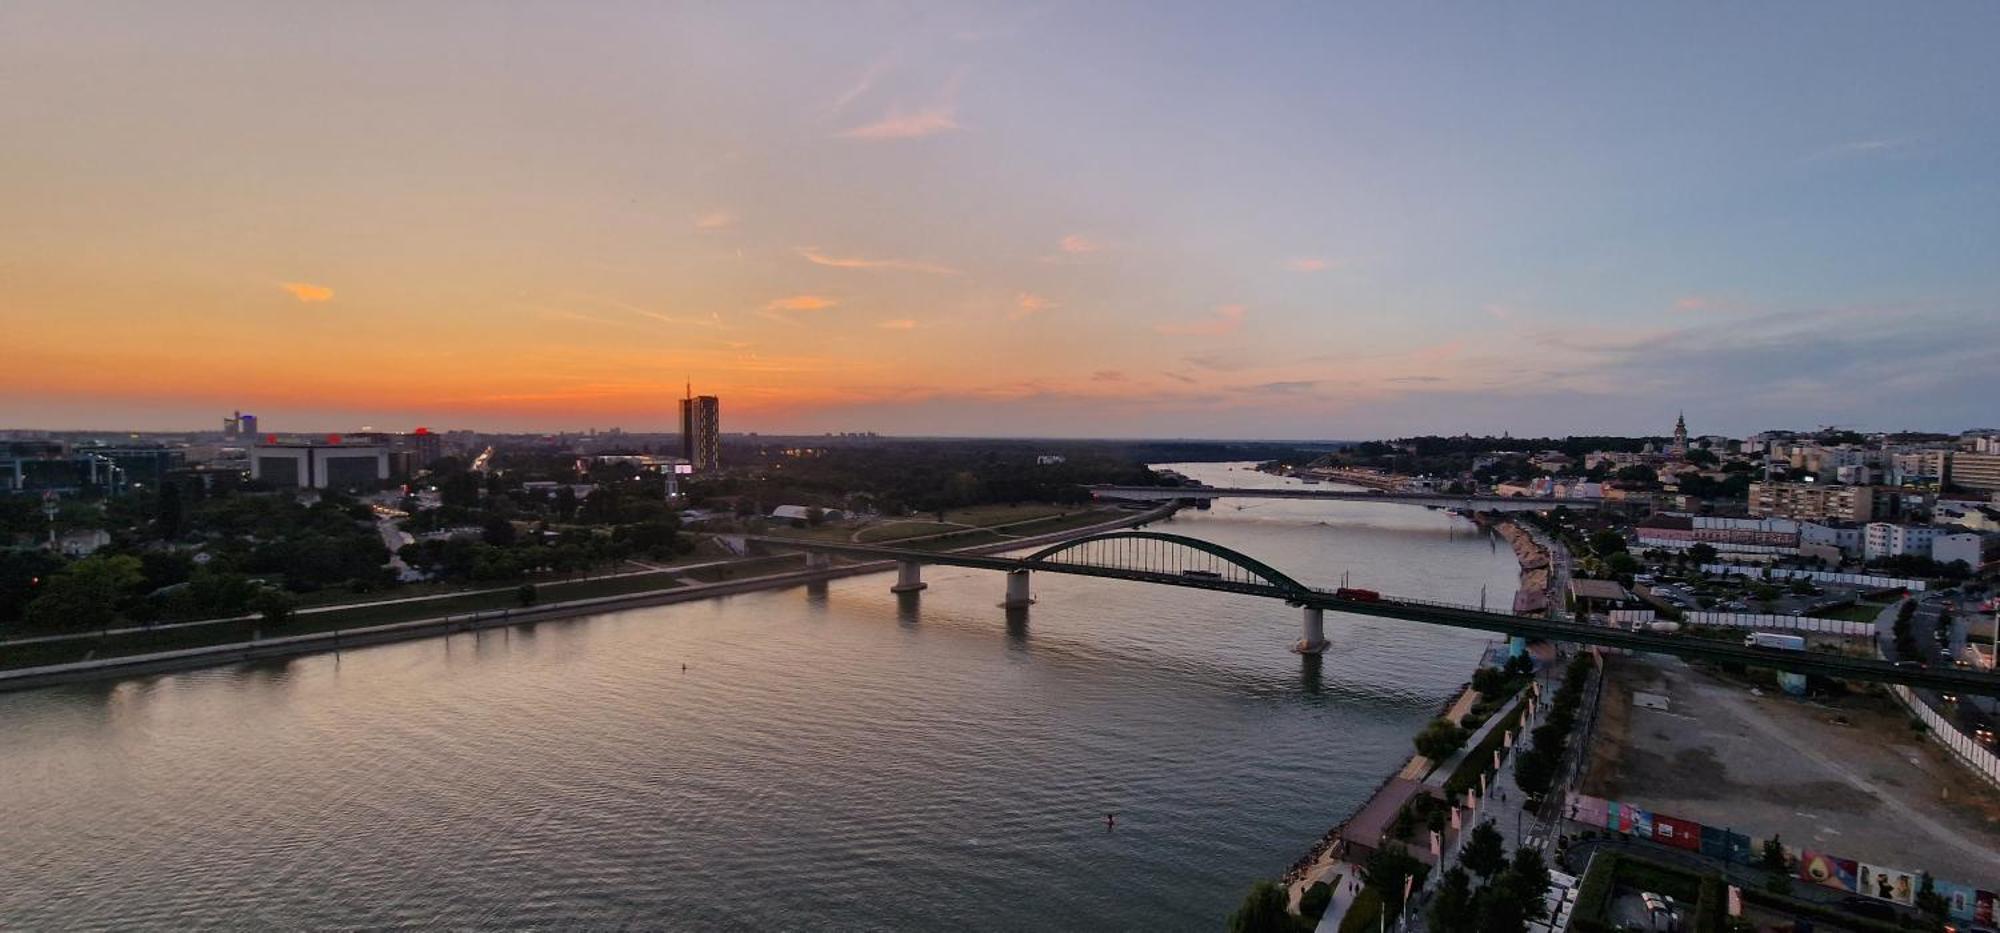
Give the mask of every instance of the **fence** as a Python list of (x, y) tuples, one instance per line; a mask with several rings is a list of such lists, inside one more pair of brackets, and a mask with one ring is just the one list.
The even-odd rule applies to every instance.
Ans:
[(1702, 564), (1701, 569), (1704, 573), (1741, 576), (1754, 579), (1764, 578), (1767, 574), (1772, 579), (1784, 580), (1802, 578), (1821, 583), (1838, 583), (1867, 588), (1900, 588), (1916, 592), (1926, 591), (1926, 582), (1922, 580), (1871, 575), (1725, 564)]
[(1971, 737), (1967, 736), (1904, 686), (1892, 685), (1890, 689), (1906, 707), (1924, 723), (1930, 736), (1941, 744), (1963, 763), (1991, 783), (2000, 787), (2000, 757)]
[(1876, 631), (1874, 623), (1829, 618), (1753, 613), (1701, 612), (1688, 612), (1683, 614), (1683, 621), (1690, 625), (1781, 630), (1861, 637), (1872, 636)]

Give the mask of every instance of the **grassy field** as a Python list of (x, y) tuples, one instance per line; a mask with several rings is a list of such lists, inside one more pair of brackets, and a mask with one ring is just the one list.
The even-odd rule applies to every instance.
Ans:
[(1872, 623), (1877, 619), (1883, 607), (1883, 605), (1861, 602), (1826, 613), (1823, 617), (1862, 622)]

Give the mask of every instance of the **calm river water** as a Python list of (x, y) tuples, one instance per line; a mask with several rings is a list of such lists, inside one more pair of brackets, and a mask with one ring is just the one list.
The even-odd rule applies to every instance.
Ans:
[[(887, 575), (322, 656), (0, 696), (0, 928), (509, 926), (808, 929), (1216, 929), (1254, 879), (1276, 876), (1403, 760), (1414, 731), (1470, 673), (1486, 635), (1328, 614), (1333, 649), (1320, 660), (1292, 655), (1298, 611), (1266, 600), (1046, 573), (1034, 580), (1039, 604), (1013, 625), (998, 607), (1004, 580), (991, 572), (927, 567), (928, 592), (899, 603)], [(1448, 514), (1400, 505), (1228, 499), (1154, 527), (1234, 546), (1311, 584), (1364, 586), (1411, 595), (1508, 606), (1517, 578), (1512, 554)], [(1176, 465), (1217, 485), (1288, 484), (1237, 465)]]

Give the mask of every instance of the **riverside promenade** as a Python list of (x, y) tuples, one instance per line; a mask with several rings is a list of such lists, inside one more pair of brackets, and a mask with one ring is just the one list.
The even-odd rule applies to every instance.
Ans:
[[(676, 584), (673, 588), (577, 599), (526, 607), (447, 615), (379, 625), (223, 643), (176, 650), (102, 658), (0, 671), (0, 692), (86, 681), (141, 675), (319, 653), (488, 628), (539, 622), (588, 614), (693, 601), (893, 570), (892, 560), (838, 566), (812, 567), (714, 583)], [(1157, 508), (1129, 514), (1096, 525), (956, 549), (952, 553), (991, 554), (1062, 541), (1072, 537), (1148, 523), (1171, 516), (1179, 506), (1169, 502)]]

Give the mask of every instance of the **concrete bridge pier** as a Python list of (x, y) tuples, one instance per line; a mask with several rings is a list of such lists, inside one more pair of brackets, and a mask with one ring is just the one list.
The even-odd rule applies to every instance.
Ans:
[(1294, 647), (1295, 651), (1302, 654), (1321, 654), (1329, 647), (1324, 630), (1324, 610), (1313, 607), (1303, 607), (1302, 638)]
[(898, 580), (891, 588), (891, 593), (913, 593), (925, 589), (928, 585), (921, 579), (921, 572), (922, 564), (914, 561), (900, 561), (898, 568)]
[(825, 570), (831, 568), (831, 556), (825, 553), (809, 552), (806, 555), (806, 566), (808, 570)]
[(1024, 608), (1034, 603), (1030, 587), (1030, 570), (1014, 570), (1007, 573), (1006, 597), (1001, 606), (1011, 609)]

